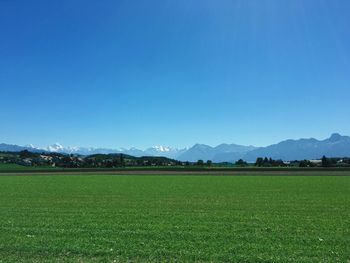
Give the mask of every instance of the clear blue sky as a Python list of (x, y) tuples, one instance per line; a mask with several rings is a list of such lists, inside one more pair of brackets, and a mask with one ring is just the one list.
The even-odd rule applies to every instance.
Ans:
[(334, 131), (350, 135), (350, 1), (346, 0), (279, 0), (193, 1), (189, 0), (105, 1), (34, 1), (0, 0), (0, 142), (43, 145), (59, 142), (65, 145), (116, 147), (136, 146), (142, 148), (154, 145), (189, 146), (198, 142), (213, 145), (232, 142), (262, 146), (288, 138), (311, 137), (324, 138)]

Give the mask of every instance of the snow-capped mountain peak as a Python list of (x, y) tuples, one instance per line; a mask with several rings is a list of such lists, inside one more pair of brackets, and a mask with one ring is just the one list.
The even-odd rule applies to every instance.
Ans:
[(35, 149), (39, 149), (32, 144), (28, 144), (26, 145), (25, 146), (25, 147)]
[(153, 147), (156, 151), (161, 152), (169, 152), (173, 150), (172, 148), (165, 146), (161, 146), (162, 145), (158, 146), (155, 146)]
[(64, 150), (65, 149), (61, 144), (57, 143), (54, 144), (47, 147), (47, 150), (51, 152), (59, 152)]

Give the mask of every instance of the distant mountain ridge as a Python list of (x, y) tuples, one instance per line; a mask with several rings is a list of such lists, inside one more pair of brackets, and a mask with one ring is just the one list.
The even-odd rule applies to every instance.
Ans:
[(34, 152), (53, 152), (85, 155), (100, 154), (121, 153), (137, 157), (146, 156), (161, 156), (184, 161), (189, 161), (193, 162), (201, 159), (205, 161), (210, 160), (217, 162), (233, 162), (239, 159), (243, 159), (249, 162), (254, 162), (259, 157), (266, 157), (276, 159), (281, 159), (287, 161), (293, 160), (314, 159), (321, 158), (324, 154), (328, 157), (350, 157), (350, 137), (334, 133), (329, 138), (322, 140), (318, 140), (313, 138), (294, 140), (289, 139), (275, 144), (264, 147), (247, 146), (235, 144), (221, 144), (214, 147), (203, 144), (196, 144), (189, 148), (180, 149), (163, 146), (157, 146), (151, 147), (145, 150), (134, 148), (127, 149), (123, 148), (116, 149), (77, 147), (65, 147), (57, 143), (41, 149), (32, 145), (22, 146), (0, 143), (0, 151), (8, 151), (16, 152), (24, 150), (28, 150)]
[(320, 158), (324, 155), (328, 157), (346, 157), (350, 156), (350, 136), (343, 136), (337, 133), (334, 133), (328, 138), (324, 140), (319, 140), (312, 138), (308, 139), (290, 140), (286, 140), (276, 144), (271, 145), (266, 147), (262, 147), (254, 150), (247, 153), (243, 156), (244, 160), (250, 161), (254, 161), (258, 157), (270, 157), (274, 159), (291, 160), (314, 159)]
[(0, 143), (0, 151), (5, 152), (17, 152), (21, 151), (26, 150), (34, 152), (42, 152), (46, 150), (34, 148), (31, 146), (21, 146), (10, 144)]
[(245, 154), (252, 150), (257, 149), (257, 147), (251, 146), (246, 146), (234, 144), (221, 144), (215, 147), (213, 147), (203, 144), (195, 144), (195, 145), (177, 157), (179, 160), (186, 161), (197, 161), (198, 159), (207, 160), (211, 160), (215, 162), (231, 161), (241, 158)]

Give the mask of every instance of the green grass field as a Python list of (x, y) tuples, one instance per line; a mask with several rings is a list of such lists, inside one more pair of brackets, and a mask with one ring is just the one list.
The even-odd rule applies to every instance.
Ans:
[(21, 169), (25, 169), (26, 167), (18, 165), (19, 164), (14, 164), (0, 163), (0, 171), (2, 170)]
[(187, 261), (208, 262), (350, 262), (350, 177), (284, 176), (224, 177), (206, 176), (75, 176), (0, 176), (0, 262), (160, 262), (182, 262)]

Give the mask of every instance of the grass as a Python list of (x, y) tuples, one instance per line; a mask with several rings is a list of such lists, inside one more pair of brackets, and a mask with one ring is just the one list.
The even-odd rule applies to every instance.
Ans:
[(50, 166), (40, 166), (36, 167), (19, 165), (20, 164), (8, 163), (0, 163), (0, 173), (3, 172), (9, 172), (14, 171), (12, 172), (23, 171), (37, 171), (46, 170), (50, 171), (54, 169), (54, 167)]
[(4, 176), (0, 177), (0, 262), (163, 262), (187, 261), (208, 262), (346, 262), (350, 259), (350, 177), (265, 176), (261, 177), (169, 176)]
[(233, 166), (193, 166), (130, 166), (111, 168), (69, 168), (46, 166), (32, 166), (28, 167), (15, 164), (0, 164), (0, 175), (3, 173), (26, 173), (30, 174), (37, 173), (62, 173), (73, 172), (78, 173), (91, 172), (95, 173), (114, 172), (146, 171), (153, 172), (157, 174), (164, 172), (182, 172), (180, 173), (189, 172), (252, 172), (256, 173), (263, 172), (304, 172), (308, 174), (313, 171), (323, 173), (332, 174), (332, 172), (343, 172), (346, 174), (350, 174), (350, 167), (331, 167), (327, 168), (321, 167), (263, 167), (249, 166), (245, 167)]
[(15, 169), (22, 169), (26, 167), (17, 164), (7, 163), (0, 163), (0, 171), (4, 169), (6, 170), (9, 169), (9, 170), (13, 169), (17, 170)]

